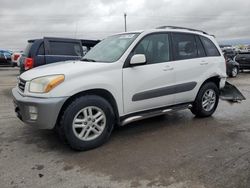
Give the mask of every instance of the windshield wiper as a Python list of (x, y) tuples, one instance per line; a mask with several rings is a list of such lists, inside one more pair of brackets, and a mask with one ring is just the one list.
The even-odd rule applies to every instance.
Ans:
[(85, 58), (82, 58), (81, 61), (93, 62), (97, 62), (93, 59)]

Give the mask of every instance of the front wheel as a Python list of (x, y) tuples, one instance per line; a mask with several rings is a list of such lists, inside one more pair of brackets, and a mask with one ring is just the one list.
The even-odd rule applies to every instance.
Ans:
[(201, 88), (191, 109), (191, 112), (198, 117), (208, 117), (212, 115), (215, 111), (218, 105), (219, 97), (219, 90), (215, 83), (211, 82), (207, 82), (209, 83), (205, 83)]
[(69, 105), (64, 112), (62, 117), (60, 123), (65, 135), (67, 141), (72, 148), (78, 150), (87, 150), (92, 149), (101, 145), (107, 141), (112, 131), (114, 124), (114, 114), (111, 106), (106, 100), (101, 97), (93, 95), (86, 95), (78, 98)]

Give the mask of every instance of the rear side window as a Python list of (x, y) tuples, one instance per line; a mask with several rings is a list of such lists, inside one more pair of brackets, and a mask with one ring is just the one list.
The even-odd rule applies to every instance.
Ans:
[(220, 56), (220, 54), (217, 48), (211, 40), (205, 37), (201, 36), (200, 37), (200, 38), (202, 42), (206, 52), (207, 56)]
[(52, 41), (50, 41), (50, 55), (56, 55), (73, 56), (82, 56), (82, 47), (79, 43), (69, 42)]
[(172, 34), (173, 38), (173, 48), (174, 56), (175, 60), (179, 60), (190, 59), (198, 57), (198, 52), (196, 42), (195, 35), (189, 34), (178, 33), (174, 33)]

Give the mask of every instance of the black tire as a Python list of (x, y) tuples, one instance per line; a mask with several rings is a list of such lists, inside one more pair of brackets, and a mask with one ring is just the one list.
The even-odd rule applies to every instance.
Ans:
[[(196, 98), (191, 109), (191, 112), (198, 117), (208, 117), (212, 115), (215, 111), (218, 105), (219, 99), (219, 90), (216, 84), (212, 82), (208, 82), (204, 84), (203, 84), (200, 89)], [(208, 90), (210, 90), (214, 91), (215, 97), (215, 101), (214, 105), (211, 110), (207, 111), (203, 108), (202, 103), (203, 97)]]
[(58, 124), (54, 127), (53, 131), (56, 132), (56, 133), (61, 141), (65, 144), (68, 144), (64, 131), (64, 130), (60, 123)]
[[(231, 70), (230, 75), (228, 76), (232, 77), (236, 77), (237, 76), (239, 72), (239, 68), (236, 66), (234, 66)], [(234, 72), (235, 71), (237, 72)]]
[[(61, 116), (59, 129), (59, 136), (63, 138), (65, 137), (67, 141), (67, 142), (73, 149), (82, 151), (92, 149), (97, 147), (105, 143), (109, 138), (113, 129), (114, 125), (114, 115), (113, 110), (110, 104), (103, 98), (99, 96), (93, 95), (85, 95), (87, 96), (83, 96), (76, 99), (70, 104), (68, 106), (65, 110), (62, 116)], [(85, 108), (86, 107), (96, 107), (102, 110), (105, 115), (106, 119), (106, 124), (101, 134), (96, 138), (92, 140), (86, 141), (79, 139), (75, 134), (73, 130), (73, 121), (78, 112)]]

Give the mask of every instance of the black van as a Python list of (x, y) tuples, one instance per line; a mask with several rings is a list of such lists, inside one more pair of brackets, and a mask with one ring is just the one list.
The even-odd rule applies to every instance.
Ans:
[(99, 42), (99, 40), (84, 40), (76, 39), (58, 38), (44, 37), (43, 39), (29, 40), (25, 50), (24, 51), (20, 59), (20, 73), (24, 73), (23, 72), (35, 67), (61, 61), (72, 60), (78, 60), (82, 58), (86, 53), (89, 50)]

